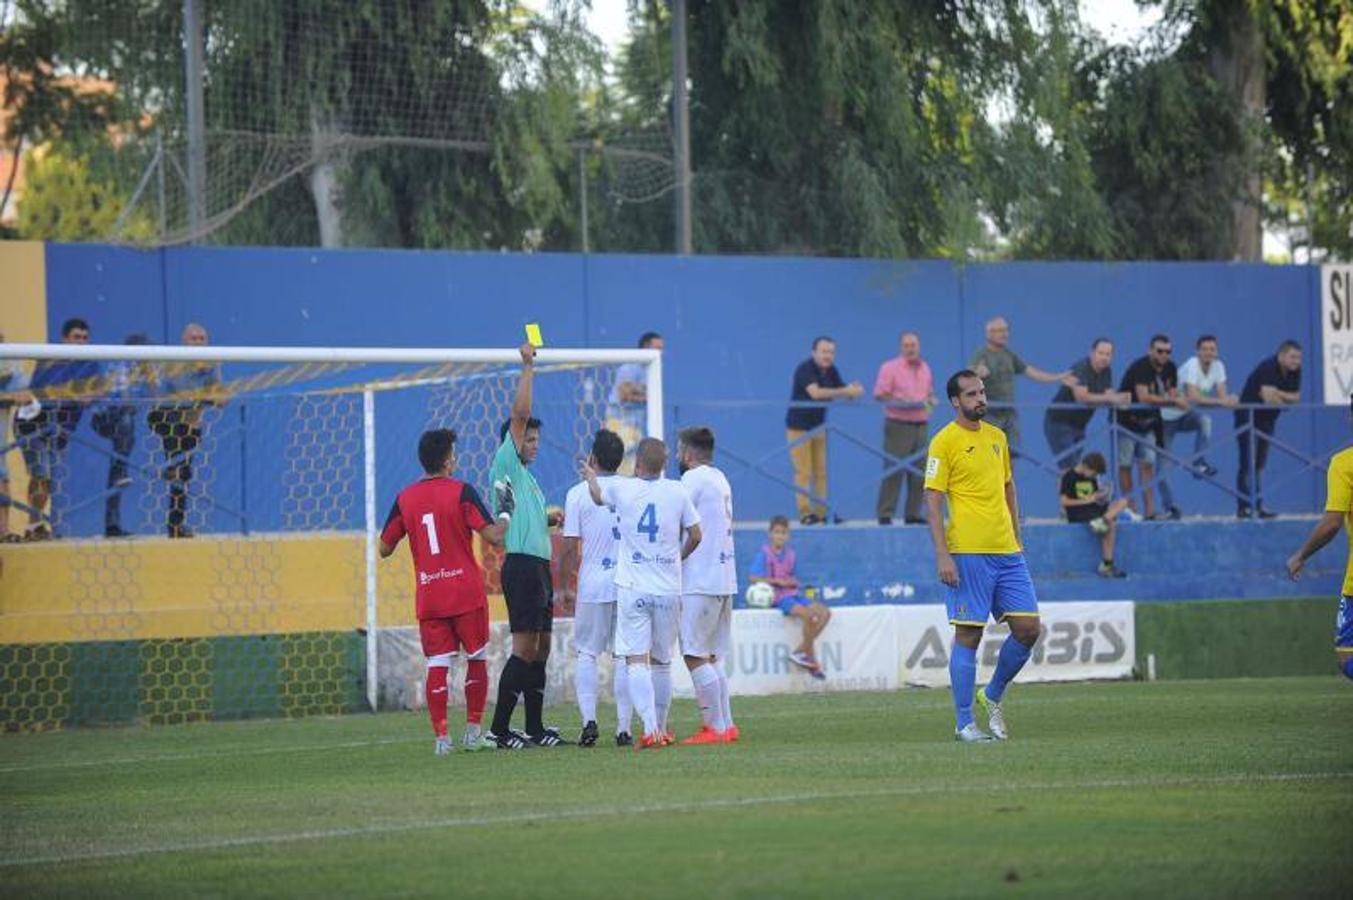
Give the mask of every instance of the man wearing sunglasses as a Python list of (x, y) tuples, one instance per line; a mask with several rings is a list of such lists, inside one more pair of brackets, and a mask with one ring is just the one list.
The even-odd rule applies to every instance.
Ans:
[(1174, 407), (1186, 411), (1189, 407), (1188, 401), (1178, 393), (1178, 369), (1171, 359), (1172, 345), (1168, 336), (1157, 333), (1150, 339), (1148, 354), (1135, 360), (1125, 374), (1119, 390), (1131, 394), (1132, 408), (1118, 413), (1117, 420), (1120, 429), (1117, 434), (1119, 478), (1122, 493), (1135, 508), (1131, 495), (1133, 487), (1133, 463), (1136, 462), (1143, 501), (1142, 512), (1148, 519), (1179, 518), (1179, 510), (1174, 506), (1156, 513), (1151, 485), (1154, 477), (1157, 456), (1156, 449), (1162, 441), (1161, 408)]

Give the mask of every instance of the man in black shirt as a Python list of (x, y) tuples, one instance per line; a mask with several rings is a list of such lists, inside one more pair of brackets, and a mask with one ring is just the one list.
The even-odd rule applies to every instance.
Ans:
[(1157, 334), (1150, 339), (1148, 354), (1134, 361), (1125, 374), (1119, 390), (1130, 394), (1134, 408), (1118, 413), (1118, 459), (1120, 488), (1123, 496), (1130, 498), (1133, 486), (1132, 465), (1136, 459), (1143, 498), (1143, 514), (1148, 518), (1180, 518), (1179, 509), (1173, 507), (1156, 515), (1151, 485), (1154, 475), (1157, 446), (1163, 442), (1160, 406), (1175, 406), (1186, 411), (1189, 402), (1178, 393), (1177, 367), (1170, 359), (1173, 347), (1167, 335)]
[[(825, 497), (827, 493), (826, 433), (817, 430), (826, 420), (826, 406), (809, 407), (796, 405), (789, 408), (786, 417), (786, 433), (794, 469), (797, 506), (801, 522), (806, 525), (824, 521), (827, 513), (825, 505), (813, 502), (812, 496)], [(830, 337), (820, 336), (813, 340), (811, 357), (797, 366), (794, 372), (790, 400), (794, 404), (857, 398), (863, 394), (863, 387), (857, 380), (846, 385), (834, 364), (836, 345)]]
[[(1268, 458), (1270, 436), (1274, 433), (1281, 406), (1299, 402), (1302, 350), (1298, 342), (1288, 339), (1281, 344), (1275, 356), (1267, 358), (1258, 364), (1248, 377), (1240, 394), (1240, 404), (1267, 404), (1275, 409), (1238, 409), (1233, 416), (1240, 456), (1235, 489), (1242, 496), (1238, 502), (1237, 517), (1247, 518), (1254, 514), (1261, 518), (1272, 518), (1275, 514), (1265, 508), (1262, 502), (1261, 475)], [(1251, 489), (1251, 464), (1253, 464), (1253, 484)]]
[(1083, 445), (1088, 424), (1098, 406), (1127, 405), (1130, 395), (1112, 390), (1113, 381), (1111, 366), (1114, 348), (1111, 340), (1099, 336), (1092, 343), (1089, 355), (1071, 366), (1070, 373), (1077, 383), (1073, 386), (1063, 385), (1054, 396), (1053, 404), (1082, 404), (1085, 409), (1063, 408), (1048, 408), (1044, 418), (1044, 433), (1053, 454), (1054, 463), (1064, 472), (1074, 467), (1084, 451)]

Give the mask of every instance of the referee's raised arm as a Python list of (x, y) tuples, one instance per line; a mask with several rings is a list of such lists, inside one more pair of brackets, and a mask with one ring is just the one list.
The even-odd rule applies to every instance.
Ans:
[(523, 366), (510, 412), (510, 431), (515, 445), (519, 452), (524, 444), (526, 431), (531, 417), (532, 403), (535, 349), (530, 343), (523, 343), (519, 348)]

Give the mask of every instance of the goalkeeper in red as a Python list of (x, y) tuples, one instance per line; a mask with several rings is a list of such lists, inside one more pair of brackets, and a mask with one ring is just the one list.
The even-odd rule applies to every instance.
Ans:
[[(1350, 545), (1350, 557), (1347, 563), (1335, 623), (1335, 648), (1337, 663), (1341, 672), (1349, 679), (1353, 679), (1353, 445), (1337, 453), (1331, 458), (1327, 471), (1327, 496), (1324, 513), (1303, 544), (1287, 561), (1287, 570), (1293, 581), (1300, 577), (1305, 561), (1333, 540), (1342, 527), (1348, 534)], [(1353, 413), (1353, 398), (1350, 398), (1350, 412)]]
[(456, 462), (455, 450), (456, 434), (451, 428), (423, 432), (417, 449), (425, 476), (400, 491), (379, 539), (380, 557), (389, 557), (407, 533), (416, 580), (416, 610), (423, 652), (427, 661), (426, 697), (438, 756), (452, 751), (447, 719), (449, 669), (453, 654), (463, 651), (466, 661), (465, 693), (467, 724), (462, 743), (468, 751), (497, 747), (482, 737), (481, 723), (488, 692), (487, 654), (490, 631), (484, 576), (472, 550), (472, 532), (500, 546), (513, 506), (510, 494), (500, 502), (499, 521), (495, 522), (473, 487), (452, 477)]

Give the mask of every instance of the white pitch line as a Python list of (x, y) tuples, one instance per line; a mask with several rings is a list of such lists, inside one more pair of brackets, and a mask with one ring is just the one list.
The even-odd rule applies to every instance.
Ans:
[(208, 751), (135, 757), (106, 758), (27, 765), (0, 766), (0, 774), (6, 774), (80, 768), (100, 768), (118, 765), (133, 765), (253, 756), (286, 753), (350, 749), (420, 742), (424, 739), (402, 738), (391, 738), (280, 747), (246, 748), (231, 750)]
[[(0, 868), (77, 863), (168, 854), (192, 853), (349, 838), (381, 836), (425, 830), (567, 820), (574, 820), (759, 807), (769, 805), (859, 800), (875, 798), (989, 792), (995, 785), (922, 785), (852, 791), (802, 793), (731, 799), (714, 799), (665, 804), (596, 806), (582, 809), (453, 817), (356, 827), (252, 835), (134, 847), (0, 858)], [(1216, 785), (1341, 780), (1353, 778), (1353, 771), (1334, 772), (1285, 773), (1167, 778), (1154, 777), (1030, 783), (1020, 785), (1027, 792), (1107, 790), (1122, 788), (1168, 788)]]

